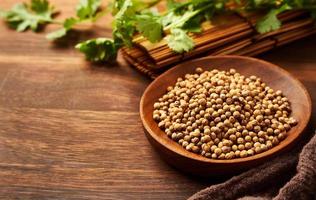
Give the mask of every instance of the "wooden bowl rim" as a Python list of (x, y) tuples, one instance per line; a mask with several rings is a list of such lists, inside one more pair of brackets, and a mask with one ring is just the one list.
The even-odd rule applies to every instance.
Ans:
[[(259, 59), (251, 57), (231, 55), (225, 55), (223, 56), (210, 56), (187, 61), (179, 64), (173, 67), (165, 72), (159, 76), (153, 81), (149, 85), (144, 92), (141, 98), (140, 105), (140, 115), (143, 125), (146, 130), (154, 140), (172, 152), (181, 156), (201, 162), (212, 164), (231, 164), (242, 163), (250, 161), (258, 160), (272, 155), (283, 149), (295, 141), (303, 132), (306, 128), (310, 119), (312, 110), (312, 105), (311, 98), (307, 90), (303, 84), (296, 78), (288, 72), (282, 68), (276, 65), (266, 61)], [(188, 151), (181, 147), (183, 150), (179, 150), (173, 147), (175, 145), (180, 145), (169, 138), (171, 142), (175, 142), (170, 145), (167, 143), (152, 130), (147, 123), (145, 119), (144, 112), (144, 104), (145, 98), (153, 86), (157, 83), (160, 78), (168, 75), (181, 68), (181, 66), (200, 61), (205, 60), (211, 60), (215, 59), (231, 59), (248, 60), (255, 62), (259, 62), (266, 67), (273, 69), (279, 70), (282, 75), (286, 75), (290, 78), (296, 83), (306, 96), (308, 102), (306, 114), (307, 116), (304, 121), (298, 123), (303, 123), (302, 129), (292, 133), (293, 135), (295, 132), (295, 137), (288, 139), (288, 137), (282, 141), (282, 143), (264, 152), (247, 157), (243, 158), (236, 158), (229, 160), (223, 160), (207, 158), (197, 154)]]

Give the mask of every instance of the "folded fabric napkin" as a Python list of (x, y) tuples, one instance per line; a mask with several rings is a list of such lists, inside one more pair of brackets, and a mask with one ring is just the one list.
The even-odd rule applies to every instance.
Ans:
[(262, 165), (236, 176), (225, 182), (220, 184), (214, 185), (198, 192), (189, 198), (189, 200), (240, 200), (309, 200), (316, 200), (316, 134), (307, 134), (303, 140), (293, 150), (282, 155)]

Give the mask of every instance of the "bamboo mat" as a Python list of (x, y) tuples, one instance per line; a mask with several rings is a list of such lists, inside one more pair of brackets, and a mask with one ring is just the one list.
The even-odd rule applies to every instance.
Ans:
[(292, 11), (283, 13), (278, 16), (283, 25), (279, 30), (260, 35), (255, 29), (255, 22), (261, 15), (248, 13), (240, 14), (234, 14), (218, 17), (213, 20), (212, 24), (208, 22), (202, 24), (202, 32), (198, 34), (192, 34), (188, 35), (193, 39), (195, 45), (194, 49), (189, 52), (181, 54), (174, 53), (167, 45), (164, 39), (161, 42), (153, 44), (139, 36), (134, 38), (134, 46), (130, 48), (125, 47), (121, 49), (122, 54), (126, 61), (138, 70), (153, 79), (157, 77), (161, 73), (176, 64), (188, 59), (204, 56), (232, 55), (255, 56), (259, 54), (300, 39), (316, 33), (315, 21), (310, 18), (309, 14), (303, 11)]

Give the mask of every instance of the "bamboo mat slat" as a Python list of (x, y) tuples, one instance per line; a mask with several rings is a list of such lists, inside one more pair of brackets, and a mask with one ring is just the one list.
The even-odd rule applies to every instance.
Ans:
[(316, 33), (315, 21), (311, 19), (309, 15), (303, 11), (293, 11), (284, 13), (278, 16), (283, 23), (282, 27), (278, 30), (264, 34), (260, 34), (255, 31), (255, 23), (261, 14), (245, 13), (219, 17), (211, 23), (207, 22), (202, 24), (202, 32), (198, 34), (189, 34), (195, 44), (195, 48), (189, 52), (181, 54), (174, 53), (167, 45), (165, 40), (155, 44), (151, 43), (142, 37), (136, 36), (134, 40), (135, 45), (132, 48), (122, 47), (121, 52), (126, 61), (136, 68), (137, 70), (153, 79), (161, 73), (172, 66), (185, 60), (202, 56), (231, 55), (255, 56), (262, 53)]

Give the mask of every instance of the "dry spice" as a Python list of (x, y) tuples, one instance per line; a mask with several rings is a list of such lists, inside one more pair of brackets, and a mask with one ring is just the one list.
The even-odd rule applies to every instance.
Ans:
[(230, 159), (251, 156), (268, 150), (277, 145), (286, 137), (289, 130), (298, 123), (296, 120), (290, 117), (291, 111), (289, 100), (284, 96), (280, 90), (275, 91), (271, 88), (259, 78), (255, 76), (246, 77), (238, 73), (233, 69), (226, 71), (220, 71), (215, 69), (211, 71), (205, 71), (201, 68), (197, 68), (195, 74), (187, 74), (182, 78), (178, 78), (176, 84), (167, 88), (167, 92), (154, 104), (153, 118), (157, 122), (159, 127), (173, 140), (177, 142), (187, 150), (209, 158), (218, 159)]

